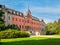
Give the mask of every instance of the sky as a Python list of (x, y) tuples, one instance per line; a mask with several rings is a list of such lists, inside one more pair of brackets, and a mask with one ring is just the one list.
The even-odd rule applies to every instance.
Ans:
[(27, 12), (29, 6), (30, 12), (31, 10), (31, 15), (36, 17), (40, 19), (41, 20), (42, 19), (46, 22), (44, 23), (52, 22), (59, 19), (60, 17), (60, 0), (0, 0), (0, 4), (3, 5), (4, 5), (9, 8), (14, 10), (19, 11), (24, 13)]

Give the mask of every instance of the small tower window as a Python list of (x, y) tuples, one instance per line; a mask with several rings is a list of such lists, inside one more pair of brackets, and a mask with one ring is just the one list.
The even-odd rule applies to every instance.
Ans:
[(29, 20), (27, 20), (27, 23), (29, 23)]

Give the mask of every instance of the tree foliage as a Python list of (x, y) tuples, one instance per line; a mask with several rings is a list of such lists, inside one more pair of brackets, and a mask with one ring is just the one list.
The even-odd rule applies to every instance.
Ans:
[(5, 29), (9, 29), (20, 30), (18, 26), (16, 25), (7, 25), (9, 26), (5, 27)]
[(51, 22), (46, 25), (46, 34), (49, 35), (56, 34), (60, 34), (60, 19), (57, 20), (59, 21), (54, 21), (53, 23)]
[(1, 10), (0, 11), (0, 29), (1, 31), (4, 27), (4, 21), (2, 17), (3, 17), (4, 12)]

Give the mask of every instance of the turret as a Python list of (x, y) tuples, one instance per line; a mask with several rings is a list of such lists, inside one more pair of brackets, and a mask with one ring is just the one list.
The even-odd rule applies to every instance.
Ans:
[(31, 13), (29, 8), (28, 6), (27, 17), (31, 17)]

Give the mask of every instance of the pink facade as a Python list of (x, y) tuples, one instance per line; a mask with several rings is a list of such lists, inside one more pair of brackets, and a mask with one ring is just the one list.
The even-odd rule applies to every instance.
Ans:
[[(21, 30), (30, 30), (28, 29), (35, 31), (39, 31), (40, 29), (40, 21), (36, 20), (33, 20), (31, 17), (31, 13), (30, 15), (29, 10), (27, 14), (25, 17), (23, 17), (15, 15), (12, 16), (12, 24), (14, 24), (18, 26)], [(29, 13), (29, 14), (28, 15), (28, 13)]]

